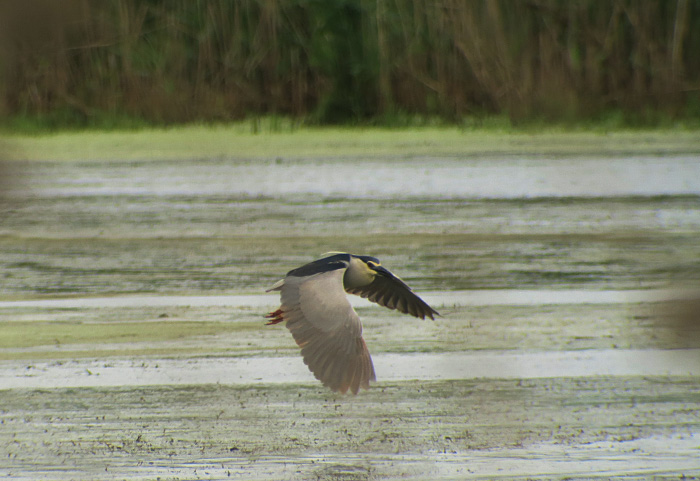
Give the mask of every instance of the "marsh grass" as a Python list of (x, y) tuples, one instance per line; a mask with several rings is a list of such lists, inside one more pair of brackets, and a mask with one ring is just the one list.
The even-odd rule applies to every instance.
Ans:
[(620, 111), (624, 125), (654, 125), (666, 118), (699, 118), (700, 4), (696, 1), (595, 2), (591, 0), (473, 1), (288, 0), (280, 3), (261, 0), (194, 2), (183, 0), (163, 2), (132, 0), (68, 0), (59, 4), (46, 0), (6, 3), (0, 11), (0, 50), (5, 60), (0, 111), (10, 115), (9, 125), (48, 128), (69, 126), (92, 127), (159, 125), (198, 121), (230, 121), (256, 115), (284, 115), (324, 124), (374, 122), (399, 124), (417, 115), (452, 122), (495, 115), (507, 117), (510, 122), (574, 122)]
[[(93, 314), (83, 311), (75, 313), (73, 321), (16, 321), (0, 321), (0, 359), (60, 359), (97, 358), (122, 355), (139, 356), (209, 355), (214, 352), (225, 355), (249, 354), (252, 349), (261, 350), (260, 342), (254, 342), (263, 335), (275, 334), (262, 331), (262, 317), (253, 321), (224, 319), (217, 321), (190, 320), (185, 318), (174, 319), (166, 317), (149, 319), (145, 316), (126, 322), (121, 320), (120, 315), (129, 315), (129, 311), (116, 309), (105, 313)], [(233, 339), (251, 339), (251, 345), (236, 344)], [(218, 339), (216, 346), (211, 344)]]
[(34, 135), (6, 134), (4, 143), (5, 157), (11, 160), (116, 160), (121, 161), (175, 159), (296, 159), (312, 157), (333, 158), (409, 158), (419, 156), (456, 156), (465, 157), (498, 155), (574, 155), (695, 154), (700, 152), (700, 137), (695, 129), (625, 130), (548, 128), (515, 130), (498, 122), (486, 128), (470, 125), (462, 127), (432, 126), (403, 128), (325, 127), (300, 126), (291, 120), (261, 119), (223, 125), (198, 125), (105, 132), (97, 130), (66, 132), (50, 135)]

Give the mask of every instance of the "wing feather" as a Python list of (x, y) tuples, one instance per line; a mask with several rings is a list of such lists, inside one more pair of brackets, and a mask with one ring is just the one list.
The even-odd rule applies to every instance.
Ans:
[(402, 280), (395, 276), (388, 277), (384, 275), (377, 275), (371, 283), (365, 286), (355, 287), (346, 290), (347, 292), (358, 295), (371, 301), (390, 309), (395, 309), (403, 313), (412, 315), (419, 318), (424, 319), (428, 317), (431, 319), (440, 314), (431, 307), (411, 290)]
[(333, 270), (315, 273), (309, 276), (288, 275), (281, 286), (282, 316), (287, 321), (286, 325), (301, 349), (303, 360), (317, 379), (334, 391), (346, 392), (349, 388), (355, 394), (361, 388), (369, 388), (369, 382), (375, 380), (375, 375), (369, 352), (362, 336), (362, 326), (359, 318), (350, 304), (343, 288), (344, 267)]

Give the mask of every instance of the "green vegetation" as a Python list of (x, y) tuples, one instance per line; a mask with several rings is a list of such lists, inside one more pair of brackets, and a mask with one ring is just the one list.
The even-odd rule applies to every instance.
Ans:
[(0, 53), (3, 57), (0, 113), (5, 113), (4, 128), (27, 133), (68, 127), (131, 128), (198, 122), (225, 122), (259, 116), (282, 116), (310, 123), (412, 126), (435, 122), (479, 124), (506, 121), (515, 125), (594, 122), (613, 128), (636, 126), (671, 126), (678, 121), (697, 127), (700, 116), (700, 0), (663, 0), (600, 2), (592, 0), (482, 1), (285, 0), (280, 2), (257, 0), (199, 2), (146, 0), (29, 0), (25, 2), (4, 2), (0, 7)]
[(402, 129), (291, 127), (280, 130), (265, 128), (251, 130), (251, 123), (239, 123), (225, 126), (190, 125), (161, 129), (104, 132), (96, 131), (64, 132), (59, 135), (10, 135), (3, 144), (6, 158), (38, 160), (140, 160), (210, 158), (265, 159), (289, 159), (314, 157), (337, 158), (394, 158), (441, 155), (477, 156), (502, 155), (578, 155), (691, 154), (700, 152), (700, 138), (696, 131), (683, 129), (646, 131), (640, 130), (607, 132), (603, 129), (578, 131), (548, 128), (542, 131), (503, 129), (464, 129), (453, 127), (406, 128)]
[[(213, 336), (222, 336), (249, 331), (256, 333), (260, 330), (261, 322), (237, 322), (183, 321), (170, 322), (160, 319), (152, 321), (146, 320), (121, 322), (111, 319), (103, 322), (16, 321), (0, 322), (0, 359), (20, 359), (93, 357), (128, 353), (129, 355), (178, 354), (209, 353), (211, 349), (207, 350)], [(235, 349), (241, 352), (241, 345)]]

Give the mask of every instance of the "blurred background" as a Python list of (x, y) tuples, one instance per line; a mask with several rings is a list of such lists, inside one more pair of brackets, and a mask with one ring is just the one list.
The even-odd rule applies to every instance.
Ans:
[(0, 5), (0, 47), (3, 57), (0, 108), (16, 127), (29, 119), (43, 127), (132, 125), (204, 121), (229, 121), (252, 115), (294, 116), (322, 123), (363, 122), (400, 123), (415, 115), (450, 120), (500, 115), (514, 122), (537, 119), (553, 121), (605, 120), (613, 125), (653, 125), (666, 119), (700, 119), (700, 3), (693, 0), (613, 1), (609, 2), (544, 0), (518, 1), (286, 0), (281, 2), (257, 0), (197, 2), (189, 1), (121, 0), (99, 1), (84, 0), (5, 2)]

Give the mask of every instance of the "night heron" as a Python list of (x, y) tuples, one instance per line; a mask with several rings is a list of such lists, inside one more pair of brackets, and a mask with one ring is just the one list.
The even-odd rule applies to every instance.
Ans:
[(403, 281), (381, 265), (377, 258), (343, 253), (327, 253), (320, 259), (288, 272), (285, 278), (274, 284), (268, 291), (280, 291), (281, 307), (267, 316), (270, 320), (267, 325), (276, 324), (284, 321), (301, 350), (304, 362), (317, 379), (334, 391), (357, 393), (360, 388), (369, 388), (369, 382), (376, 380), (372, 360), (362, 335), (361, 321), (349, 302), (345, 292), (355, 294), (386, 307), (423, 319), (439, 314), (413, 292)]

